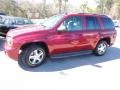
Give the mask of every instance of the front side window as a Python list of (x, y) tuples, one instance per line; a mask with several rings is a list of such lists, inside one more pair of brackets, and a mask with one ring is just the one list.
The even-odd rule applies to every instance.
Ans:
[(69, 17), (69, 18), (65, 20), (63, 25), (65, 26), (68, 31), (71, 31), (82, 30), (82, 18), (79, 16), (72, 16), (74, 17)]
[(99, 22), (98, 22), (97, 18), (93, 17), (86, 17), (86, 29), (89, 30), (99, 30), (100, 28)]

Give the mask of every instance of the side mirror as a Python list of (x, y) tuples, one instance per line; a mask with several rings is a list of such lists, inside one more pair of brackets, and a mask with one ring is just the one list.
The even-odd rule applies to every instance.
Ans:
[(62, 25), (57, 29), (57, 30), (61, 32), (62, 32), (66, 31), (66, 27)]

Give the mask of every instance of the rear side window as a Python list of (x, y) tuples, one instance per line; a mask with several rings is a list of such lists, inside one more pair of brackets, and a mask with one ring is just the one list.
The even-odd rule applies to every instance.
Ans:
[(89, 30), (100, 30), (100, 25), (96, 17), (86, 17), (86, 29)]
[(114, 29), (114, 25), (111, 19), (107, 18), (101, 18), (101, 19), (103, 23), (104, 29), (107, 30)]

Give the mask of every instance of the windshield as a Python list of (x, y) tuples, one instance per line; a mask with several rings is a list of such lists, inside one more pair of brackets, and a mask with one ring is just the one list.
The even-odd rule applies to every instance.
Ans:
[(33, 24), (31, 20), (22, 18), (16, 18), (16, 24), (19, 25), (24, 25), (29, 24)]
[(64, 16), (62, 15), (57, 15), (53, 16), (49, 18), (46, 20), (45, 21), (42, 25), (43, 25), (50, 28), (56, 25), (59, 20), (60, 22), (60, 19)]
[(2, 24), (4, 22), (2, 17), (0, 15), (0, 24)]
[(0, 15), (0, 24), (2, 21), (2, 17)]
[(8, 25), (10, 23), (8, 19), (1, 19), (0, 22), (0, 24), (4, 24)]
[(17, 25), (22, 25), (33, 24), (31, 20), (25, 18), (21, 18), (11, 17), (3, 17), (5, 18), (0, 17), (0, 24), (10, 25), (14, 25), (12, 24)]

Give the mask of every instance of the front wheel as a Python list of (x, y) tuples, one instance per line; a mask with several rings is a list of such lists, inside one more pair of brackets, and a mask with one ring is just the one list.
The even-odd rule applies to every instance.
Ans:
[(20, 61), (23, 66), (32, 67), (36, 67), (40, 65), (45, 61), (46, 57), (46, 53), (43, 47), (41, 47), (37, 45), (32, 45), (30, 46), (22, 51), (22, 52), (19, 57), (19, 63)]
[(108, 45), (106, 41), (100, 41), (97, 45), (94, 51), (93, 51), (95, 55), (100, 56), (104, 55), (106, 53), (108, 46)]

